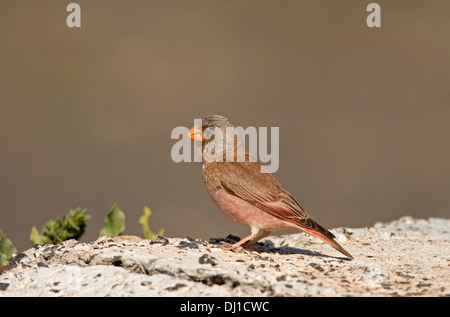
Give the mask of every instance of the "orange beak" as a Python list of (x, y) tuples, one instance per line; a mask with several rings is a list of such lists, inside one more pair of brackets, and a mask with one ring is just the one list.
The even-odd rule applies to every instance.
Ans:
[(195, 126), (189, 131), (188, 135), (192, 141), (199, 141), (199, 142), (203, 141), (202, 134), (202, 130)]

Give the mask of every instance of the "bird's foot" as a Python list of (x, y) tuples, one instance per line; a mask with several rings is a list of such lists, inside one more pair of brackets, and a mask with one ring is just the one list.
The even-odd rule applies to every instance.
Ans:
[(214, 247), (220, 249), (227, 251), (231, 251), (237, 253), (245, 253), (249, 250), (241, 246), (225, 242), (220, 242), (222, 243), (216, 244), (215, 243)]
[(247, 253), (255, 251), (260, 251), (264, 248), (261, 246), (257, 246), (253, 244), (246, 243), (239, 245), (236, 243), (230, 247), (230, 251), (241, 253)]
[(233, 244), (228, 250), (233, 252), (236, 253), (248, 253), (249, 250), (250, 252), (250, 250), (242, 246), (238, 246), (234, 247)]

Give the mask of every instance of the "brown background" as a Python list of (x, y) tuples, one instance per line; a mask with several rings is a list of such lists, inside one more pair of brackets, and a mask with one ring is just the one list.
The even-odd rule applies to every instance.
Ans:
[(31, 226), (41, 228), (46, 221), (79, 206), (85, 207), (92, 216), (82, 241), (95, 240), (111, 203), (116, 202), (127, 215), (125, 234), (142, 235), (137, 221), (145, 204), (152, 208), (151, 226), (155, 231), (164, 226), (167, 236), (203, 238), (248, 234), (248, 229), (227, 219), (211, 202), (202, 182), (200, 163), (173, 163), (170, 157), (172, 129), (177, 126), (191, 127), (194, 119), (213, 113), (225, 115), (237, 126), (280, 126), (280, 169), (275, 175), (320, 224), (330, 228), (342, 226), (369, 226), (378, 221), (389, 221), (404, 215), (419, 217), (450, 217), (450, 1), (377, 1), (381, 6), (382, 28), (372, 30), (366, 26), (366, 6), (370, 1), (265, 1), (258, 0), (108, 1), (77, 1), (81, 6), (81, 29), (71, 29), (66, 26), (68, 1), (0, 1), (0, 227), (19, 249), (27, 248)]

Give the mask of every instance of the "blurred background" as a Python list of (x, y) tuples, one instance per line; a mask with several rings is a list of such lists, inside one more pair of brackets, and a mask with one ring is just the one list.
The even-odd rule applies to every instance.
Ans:
[(81, 7), (81, 28), (67, 28), (66, 23), (68, 1), (52, 0), (30, 1), (0, 1), (0, 227), (20, 251), (30, 246), (29, 236), (32, 225), (41, 229), (45, 222), (74, 208), (85, 207), (91, 216), (82, 242), (95, 240), (112, 203), (116, 203), (127, 214), (125, 234), (142, 235), (138, 220), (145, 205), (154, 211), (149, 223), (154, 231), (165, 228), (166, 236), (202, 238), (248, 235), (249, 229), (226, 218), (212, 203), (202, 181), (200, 163), (173, 163), (170, 152), (176, 141), (170, 138), (172, 129), (178, 126), (192, 127), (194, 119), (215, 113), (226, 116), (237, 126), (280, 127), (280, 168), (275, 175), (315, 220), (327, 228), (372, 226), (376, 221), (390, 221), (406, 215), (422, 218), (450, 217), (450, 1), (377, 1), (381, 7), (381, 28), (367, 28), (367, 1), (266, 1), (262, 0), (116, 1), (110, 0), (76, 1)]

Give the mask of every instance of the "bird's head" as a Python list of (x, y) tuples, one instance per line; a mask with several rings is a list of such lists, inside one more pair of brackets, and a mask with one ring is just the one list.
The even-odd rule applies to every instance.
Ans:
[(189, 137), (194, 141), (201, 142), (201, 149), (202, 157), (204, 162), (221, 162), (225, 161), (232, 162), (242, 162), (248, 158), (245, 148), (237, 132), (234, 127), (227, 118), (219, 115), (210, 115), (202, 119), (201, 126), (199, 124), (194, 126), (189, 132)]
[(189, 132), (189, 137), (194, 141), (206, 143), (214, 139), (214, 136), (217, 135), (218, 130), (215, 129), (220, 129), (223, 135), (225, 135), (227, 127), (234, 127), (227, 118), (223, 116), (217, 115), (210, 115), (202, 119), (201, 127), (196, 125)]

